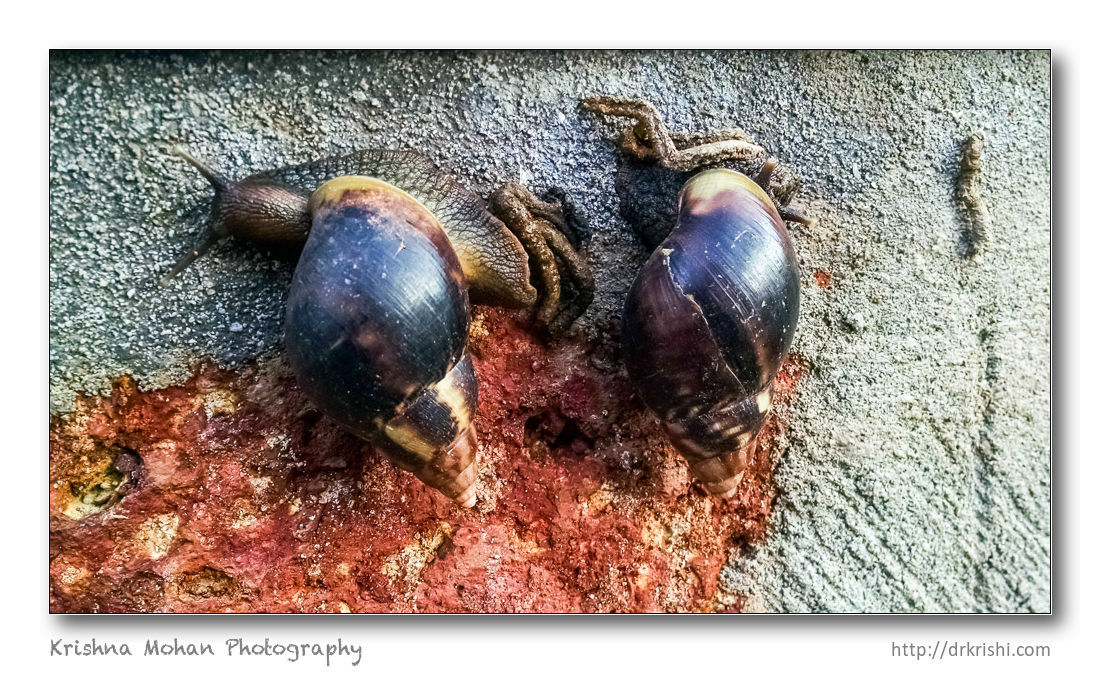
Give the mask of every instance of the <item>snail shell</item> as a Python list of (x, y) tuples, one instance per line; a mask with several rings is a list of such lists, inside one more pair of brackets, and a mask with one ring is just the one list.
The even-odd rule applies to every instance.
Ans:
[(799, 280), (797, 259), (786, 228), (771, 198), (749, 177), (727, 169), (713, 169), (694, 176), (681, 191), (677, 224), (640, 270), (628, 294), (623, 315), (623, 349), (628, 372), (645, 404), (659, 416), (675, 447), (683, 455), (708, 492), (719, 496), (734, 493), (755, 451), (757, 435), (771, 406), (772, 382), (793, 338), (799, 310)]
[(457, 254), (435, 216), (411, 196), (389, 184), (373, 178), (350, 176), (327, 181), (309, 197), (310, 231), (291, 283), (286, 318), (286, 343), (289, 361), (308, 397), (325, 413), (349, 431), (375, 444), (394, 462), (466, 507), (475, 504), (477, 438), (472, 423), (477, 403), (477, 384), (470, 356), (464, 351), (471, 314), (467, 286)]

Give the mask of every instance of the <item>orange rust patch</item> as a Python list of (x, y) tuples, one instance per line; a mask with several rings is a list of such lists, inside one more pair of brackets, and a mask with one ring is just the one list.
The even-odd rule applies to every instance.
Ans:
[[(742, 598), (719, 595), (718, 576), (730, 555), (765, 538), (775, 492), (770, 451), (807, 364), (795, 353), (787, 357), (774, 386), (776, 409), (761, 431), (759, 448), (737, 492), (726, 501), (708, 497), (632, 391), (612, 336), (601, 343), (558, 342), (552, 349), (534, 339), (512, 311), (479, 308), (471, 339), (481, 398), (475, 426), (481, 439), (478, 506), (466, 511), (397, 468), (311, 409), (289, 373), (271, 365), (227, 372), (204, 366), (184, 385), (144, 393), (122, 378), (110, 396), (82, 398), (71, 416), (51, 422), (51, 610), (57, 612), (184, 611), (288, 612), (493, 611), (739, 611)], [(76, 520), (62, 513), (74, 489), (100, 474), (121, 447), (141, 458), (128, 489), (99, 510)], [(172, 514), (171, 538), (153, 552), (133, 541), (148, 538), (149, 520)], [(209, 400), (212, 391), (236, 403), (212, 415), (197, 400)], [(428, 541), (431, 553), (414, 553)]]
[(827, 288), (831, 285), (832, 279), (830, 272), (822, 269), (815, 271), (814, 275), (815, 283), (822, 288)]

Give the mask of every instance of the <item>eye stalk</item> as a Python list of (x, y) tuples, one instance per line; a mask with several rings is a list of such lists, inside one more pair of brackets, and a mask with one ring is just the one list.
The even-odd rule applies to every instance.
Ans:
[[(168, 272), (161, 279), (161, 283), (165, 284), (177, 276), (193, 262), (207, 252), (219, 240), (225, 235), (218, 226), (214, 210), (209, 218), (200, 237), (192, 249), (182, 255)], [(195, 167), (210, 183), (215, 190), (215, 203), (218, 195), (225, 191), (228, 182), (226, 178), (190, 154), (180, 145), (174, 145), (173, 152)]]
[(173, 152), (185, 160), (197, 169), (212, 185), (216, 193), (224, 190), (229, 185), (229, 180), (212, 168), (192, 155), (181, 145), (178, 144), (173, 147)]
[(276, 245), (305, 243), (310, 227), (307, 193), (274, 179), (258, 175), (234, 182), (190, 154), (182, 146), (176, 145), (172, 150), (197, 169), (210, 183), (214, 190), (214, 197), (209, 218), (196, 244), (178, 260), (171, 270), (162, 279), (163, 283), (182, 273), (193, 261), (204, 255), (220, 238), (231, 236), (263, 244)]

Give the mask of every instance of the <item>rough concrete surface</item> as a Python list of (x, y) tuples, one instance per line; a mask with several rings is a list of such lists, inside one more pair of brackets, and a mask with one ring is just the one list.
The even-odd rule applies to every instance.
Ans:
[[(820, 223), (794, 232), (803, 281), (802, 313), (793, 349), (806, 368), (772, 451), (775, 495), (768, 534), (758, 543), (731, 549), (718, 591), (750, 611), (1044, 612), (1050, 610), (1050, 53), (982, 52), (617, 52), (52, 54), (50, 73), (50, 405), (59, 418), (72, 410), (79, 394), (106, 394), (119, 375), (130, 374), (144, 390), (182, 383), (199, 361), (233, 369), (279, 354), (289, 263), (240, 243), (223, 243), (166, 288), (157, 278), (194, 237), (209, 189), (195, 171), (168, 152), (177, 141), (232, 176), (365, 147), (417, 148), (483, 195), (507, 179), (533, 188), (564, 187), (594, 228), (587, 252), (596, 270), (597, 299), (574, 333), (574, 342), (599, 341), (613, 325), (634, 272), (647, 254), (621, 218), (615, 184), (619, 161), (613, 138), (621, 126), (578, 111), (579, 98), (600, 94), (648, 98), (675, 130), (702, 131), (738, 125), (804, 179), (794, 203)], [(981, 188), (990, 217), (983, 250), (971, 258), (966, 215), (955, 198), (960, 146), (975, 131), (985, 137)]]

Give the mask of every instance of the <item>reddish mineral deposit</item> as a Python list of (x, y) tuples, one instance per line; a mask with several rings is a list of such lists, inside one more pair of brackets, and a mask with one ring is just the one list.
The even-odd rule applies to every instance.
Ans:
[(508, 311), (480, 310), (470, 336), (480, 383), (477, 428), (481, 443), (478, 506), (466, 511), (389, 463), (311, 408), (284, 366), (270, 362), (233, 373), (203, 366), (185, 385), (144, 392), (128, 379), (119, 380), (110, 396), (81, 398), (74, 412), (51, 423), (51, 610), (55, 612), (606, 612), (739, 610), (741, 598), (720, 595), (717, 576), (731, 554), (763, 540), (774, 495), (770, 450), (804, 366), (792, 357), (776, 382), (779, 413), (766, 425), (756, 457), (735, 497), (723, 502), (706, 496), (633, 393), (621, 367), (614, 336), (601, 343), (561, 342), (549, 347), (539, 342)]

